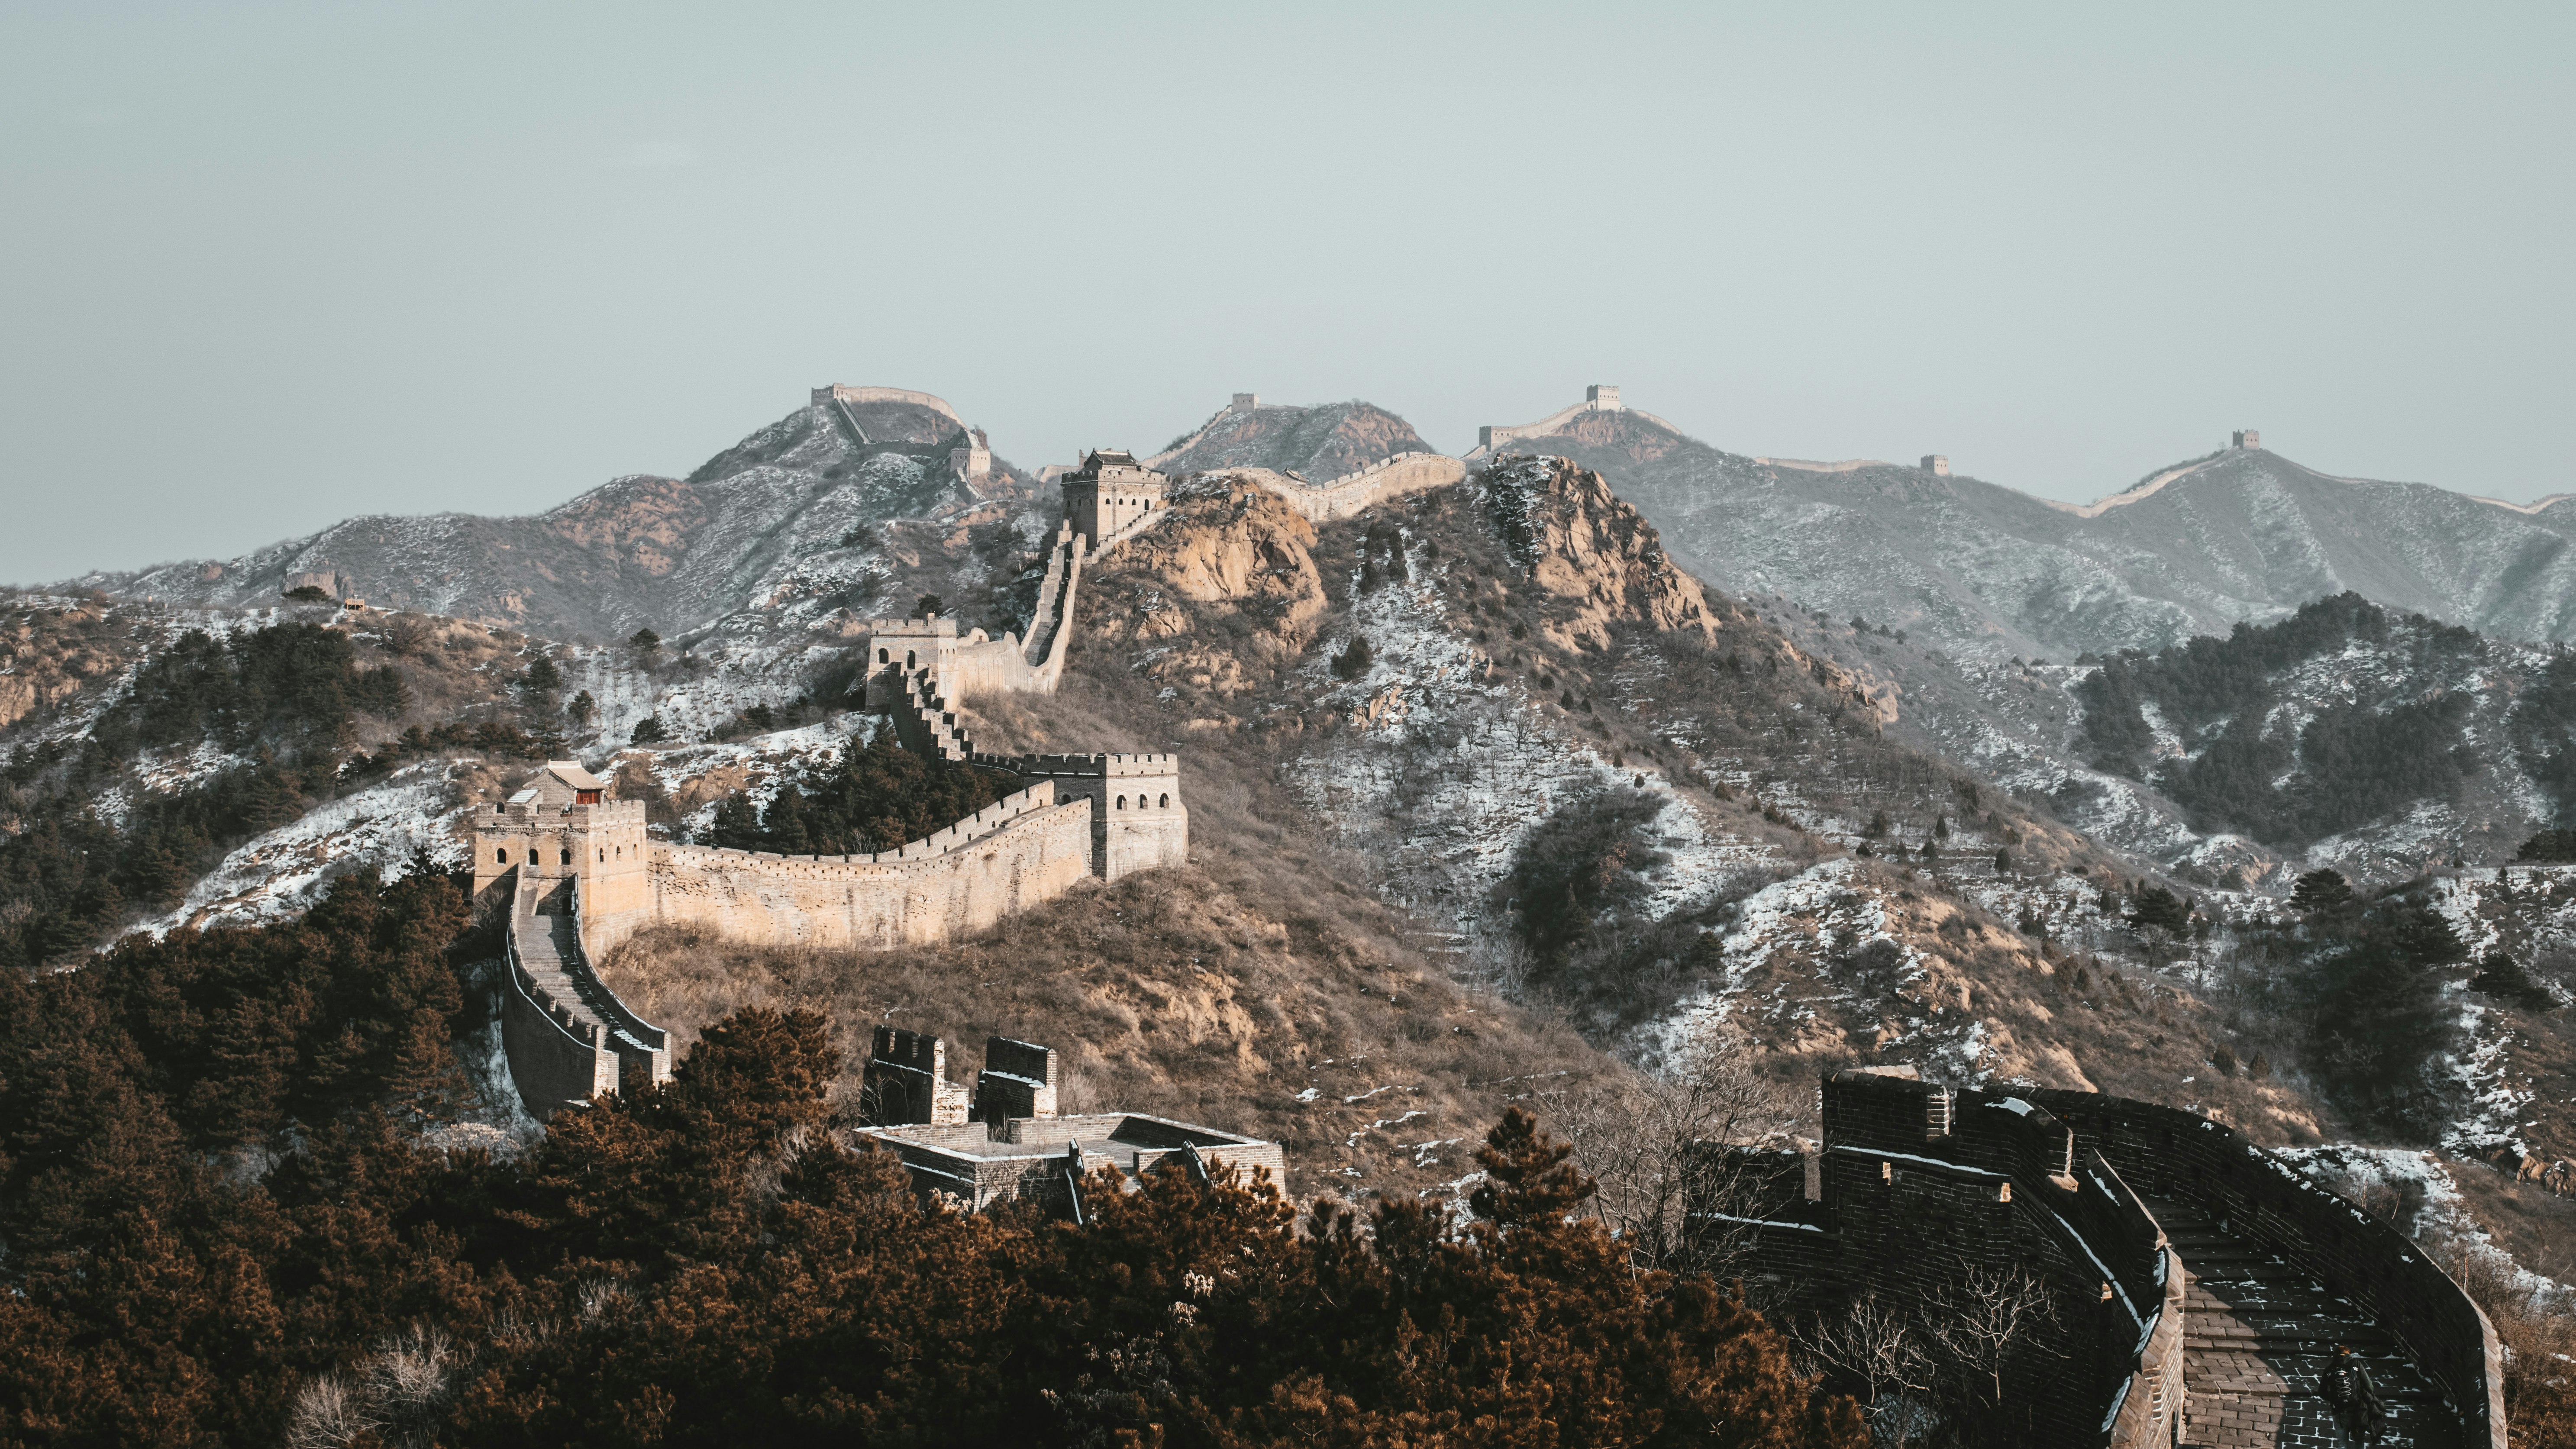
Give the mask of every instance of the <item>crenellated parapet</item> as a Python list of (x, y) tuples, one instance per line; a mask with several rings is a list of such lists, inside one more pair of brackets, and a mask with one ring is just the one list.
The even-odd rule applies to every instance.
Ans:
[(1019, 756), (979, 754), (969, 757), (973, 763), (1012, 771), (1025, 780), (1050, 782), (1061, 799), (1089, 799), (1093, 809), (1094, 872), (1112, 881), (1133, 871), (1187, 863), (1189, 814), (1180, 794), (1178, 754), (1167, 753), (1074, 755), (1054, 754)]

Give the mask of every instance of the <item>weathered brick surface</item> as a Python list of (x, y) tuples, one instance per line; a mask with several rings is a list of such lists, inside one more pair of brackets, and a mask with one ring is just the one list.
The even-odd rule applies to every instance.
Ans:
[[(2447, 1402), (2400, 1409), (2414, 1443), (2454, 1442), (2501, 1447), (2506, 1443), (2501, 1391), (2501, 1349), (2490, 1325), (2464, 1292), (2405, 1235), (2320, 1186), (2224, 1125), (2181, 1110), (2081, 1092), (2032, 1089), (2026, 1095), (2070, 1123), (2147, 1198), (2174, 1201), (2224, 1227), (2228, 1236), (2276, 1257), (2386, 1333), (2403, 1360), (2420, 1367)], [(2435, 1422), (2446, 1416), (2458, 1427), (2450, 1430)]]

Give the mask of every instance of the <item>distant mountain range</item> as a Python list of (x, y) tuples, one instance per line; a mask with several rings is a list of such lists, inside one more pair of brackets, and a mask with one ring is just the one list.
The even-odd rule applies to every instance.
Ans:
[(1512, 438), (1508, 450), (1560, 453), (1597, 470), (1662, 528), (1673, 549), (1712, 582), (1743, 593), (1780, 593), (1831, 614), (1900, 627), (1972, 658), (2055, 657), (2164, 645), (2286, 616), (2305, 603), (2349, 590), (2382, 605), (2516, 640), (2576, 638), (2576, 499), (2525, 509), (2427, 485), (2332, 477), (2260, 448), (2232, 448), (2158, 471), (2127, 492), (2080, 509), (1973, 479), (1887, 462), (1805, 464), (1726, 453), (1633, 410), (1577, 410), (1545, 433)]

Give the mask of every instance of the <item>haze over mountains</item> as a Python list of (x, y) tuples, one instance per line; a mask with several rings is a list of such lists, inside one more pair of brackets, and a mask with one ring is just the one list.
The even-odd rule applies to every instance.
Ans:
[[(1598, 470), (1657, 523), (1693, 570), (1731, 590), (1781, 593), (1828, 614), (1901, 627), (1963, 657), (2054, 657), (2165, 645), (2287, 615), (2304, 603), (2349, 590), (2384, 606), (2527, 642), (2576, 638), (2576, 499), (2521, 509), (2429, 485), (2329, 477), (2268, 449), (2228, 449), (2153, 472), (2136, 488), (2084, 510), (1912, 465), (1865, 463), (1826, 471), (1725, 451), (1632, 410), (1579, 410), (1549, 433), (1512, 440), (1507, 450), (1557, 452)], [(1002, 462), (972, 487), (953, 477), (943, 452), (961, 426), (953, 410), (879, 404), (864, 419), (812, 404), (753, 434), (682, 479), (633, 475), (528, 517), (367, 516), (226, 561), (191, 561), (72, 582), (188, 603), (242, 605), (270, 597), (289, 573), (335, 568), (372, 599), (573, 635), (691, 627), (784, 585), (858, 517), (921, 516), (1028, 489), (1031, 480)], [(1231, 405), (1155, 457), (1167, 473), (1261, 467), (1321, 482), (1399, 452), (1432, 450), (1402, 417), (1356, 400), (1319, 406)]]

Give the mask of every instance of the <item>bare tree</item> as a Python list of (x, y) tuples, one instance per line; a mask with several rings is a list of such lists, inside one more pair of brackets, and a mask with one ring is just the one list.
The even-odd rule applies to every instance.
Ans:
[(1692, 1038), (1662, 1069), (1633, 1077), (1602, 1078), (1552, 1094), (1547, 1104), (1561, 1138), (1572, 1146), (1575, 1164), (1599, 1186), (1591, 1210), (1623, 1241), (1638, 1269), (1718, 1274), (1750, 1246), (1744, 1224), (1727, 1222), (1750, 1197), (1755, 1178), (1746, 1161), (1726, 1148), (1779, 1140), (1798, 1112), (1794, 1096), (1755, 1069), (1752, 1052), (1730, 1031), (1712, 1026)]
[(2049, 1352), (2040, 1331), (2057, 1323), (2054, 1302), (2040, 1278), (2018, 1264), (2004, 1269), (1973, 1265), (1931, 1295), (1931, 1331), (1940, 1349), (1946, 1376), (1954, 1382), (1957, 1413), (1964, 1426), (2009, 1436), (2005, 1379), (2015, 1362), (2035, 1353)]
[(1854, 1391), (1869, 1419), (1874, 1444), (1900, 1449), (1931, 1429), (1936, 1419), (1926, 1399), (1935, 1386), (1936, 1363), (1933, 1340), (1905, 1312), (1882, 1301), (1874, 1291), (1863, 1294), (1837, 1314), (1810, 1313), (1803, 1321), (1787, 1316), (1786, 1328), (1802, 1371), (1823, 1378), (1837, 1390)]

